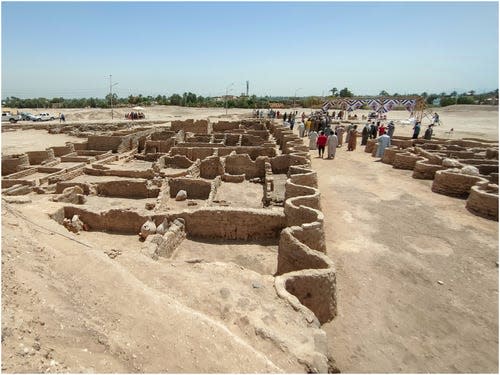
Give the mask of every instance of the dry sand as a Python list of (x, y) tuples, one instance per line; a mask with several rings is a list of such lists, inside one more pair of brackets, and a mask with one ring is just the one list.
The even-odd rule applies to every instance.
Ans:
[[(57, 207), (44, 196), (10, 197), (19, 201), (30, 199), (32, 203), (2, 204), (2, 371), (9, 372), (297, 372), (305, 371), (295, 360), (307, 347), (306, 339), (315, 335), (311, 328), (305, 328), (302, 317), (276, 296), (269, 273), (275, 265), (265, 261), (275, 250), (253, 243), (245, 254), (244, 245), (235, 243), (223, 244), (222, 254), (214, 254), (218, 244), (195, 245), (187, 243), (175, 260), (155, 262), (143, 255), (135, 237), (86, 232), (77, 237), (46, 216)], [(410, 171), (397, 170), (376, 161), (360, 147), (348, 154), (343, 146), (334, 160), (311, 159), (319, 177), (328, 253), (337, 266), (339, 316), (322, 327), (328, 334), (328, 346), (342, 372), (498, 372), (498, 241), (498, 223), (472, 215), (464, 207), (465, 201), (431, 193), (431, 182), (412, 179)], [(437, 111), (445, 124), (435, 132), (455, 127), (455, 137), (467, 136), (498, 139), (498, 109), (460, 106)], [(67, 140), (34, 130), (2, 133), (2, 154), (41, 149)], [(163, 116), (157, 108), (145, 111), (147, 115), (162, 120), (223, 116), (224, 110), (163, 107)], [(75, 118), (84, 123), (107, 122), (108, 111), (66, 111), (69, 123)], [(186, 263), (185, 259), (205, 254), (210, 263)], [(408, 112), (389, 112), (389, 119), (405, 119)], [(412, 135), (409, 127), (399, 126), (395, 134)], [(236, 118), (249, 110), (230, 110), (230, 115)], [(113, 259), (105, 255), (117, 248), (122, 253)]]

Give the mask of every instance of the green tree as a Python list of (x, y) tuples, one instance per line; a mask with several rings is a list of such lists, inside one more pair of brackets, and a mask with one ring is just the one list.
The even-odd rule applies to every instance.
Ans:
[(342, 97), (352, 97), (354, 96), (352, 92), (347, 88), (347, 87), (343, 89), (339, 92), (339, 96)]
[(380, 96), (390, 96), (390, 95), (387, 91), (383, 90), (377, 95)]
[(447, 106), (456, 104), (456, 99), (452, 97), (441, 97), (440, 105), (441, 107), (445, 107)]
[(171, 105), (177, 105), (177, 106), (181, 105), (182, 101), (182, 97), (178, 94), (174, 94), (170, 96), (169, 101)]

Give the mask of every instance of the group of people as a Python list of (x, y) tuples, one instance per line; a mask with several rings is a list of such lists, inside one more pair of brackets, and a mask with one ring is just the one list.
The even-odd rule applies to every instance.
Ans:
[(144, 119), (145, 117), (144, 113), (140, 112), (130, 112), (125, 115), (125, 118), (131, 120)]
[[(418, 121), (415, 124), (414, 128), (413, 126), (413, 132), (412, 139), (418, 139), (419, 134), (421, 129), (421, 123), (422, 122)], [(429, 125), (424, 134), (424, 139), (429, 140), (431, 140), (433, 135), (433, 131), (434, 123)]]
[(347, 143), (347, 151), (353, 151), (356, 149), (358, 132), (357, 131), (357, 125), (350, 125), (346, 128), (342, 125), (337, 125), (334, 130), (329, 127), (324, 128), (324, 130), (320, 130), (319, 133), (314, 130), (308, 134), (309, 142), (309, 149), (313, 150), (317, 149), (319, 158), (323, 158), (325, 153), (326, 148), (327, 159), (335, 159), (336, 149), (343, 146), (343, 135), (347, 130), (347, 134), (345, 142)]

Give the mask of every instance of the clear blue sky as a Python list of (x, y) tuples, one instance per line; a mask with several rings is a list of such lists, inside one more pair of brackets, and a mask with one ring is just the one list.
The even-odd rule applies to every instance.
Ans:
[(114, 90), (121, 98), (131, 94), (168, 95), (189, 91), (206, 96), (222, 95), (232, 82), (231, 94), (244, 93), (246, 80), (250, 80), (250, 94), (265, 95), (300, 96), (327, 94), (328, 89), (348, 87), (357, 95), (377, 94), (383, 89), (392, 94), (473, 90), (480, 91), (498, 89), (498, 3), (494, 2), (384, 2), (234, 2), (221, 2), (2, 2), (2, 96), (35, 97), (104, 97), (109, 91), (109, 75), (113, 74)]

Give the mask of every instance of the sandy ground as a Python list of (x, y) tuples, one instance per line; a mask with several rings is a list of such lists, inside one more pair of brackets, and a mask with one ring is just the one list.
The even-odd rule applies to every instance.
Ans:
[[(299, 372), (304, 370), (294, 359), (308, 337), (314, 336), (301, 317), (275, 295), (270, 273), (275, 265), (266, 261), (274, 250), (253, 244), (246, 253), (241, 244), (223, 244), (222, 254), (214, 254), (217, 244), (186, 243), (177, 260), (154, 262), (143, 255), (135, 237), (87, 232), (77, 237), (46, 217), (58, 207), (44, 196), (30, 195), (31, 204), (2, 204), (2, 372)], [(410, 171), (401, 171), (376, 161), (360, 147), (354, 152), (347, 152), (343, 146), (334, 160), (311, 159), (319, 177), (328, 252), (337, 265), (338, 318), (323, 326), (328, 336), (328, 345), (341, 372), (498, 372), (498, 237), (498, 223), (472, 215), (464, 208), (465, 201), (431, 193), (431, 181), (412, 180)], [(436, 135), (453, 125), (456, 138), (460, 135), (498, 139), (498, 110), (461, 106), (440, 112), (444, 125), (436, 129)], [(2, 154), (42, 149), (70, 140), (35, 130), (2, 133)], [(168, 108), (163, 118), (203, 118), (223, 115), (223, 110)], [(89, 110), (79, 121), (92, 123), (108, 121)], [(207, 262), (187, 264), (186, 259), (204, 254)], [(408, 113), (393, 111), (388, 118), (405, 119)], [(399, 126), (395, 134), (412, 135), (409, 127)], [(115, 259), (106, 254), (117, 247), (122, 251)], [(230, 111), (230, 115), (236, 117), (246, 112)], [(78, 114), (66, 111), (68, 120)]]

